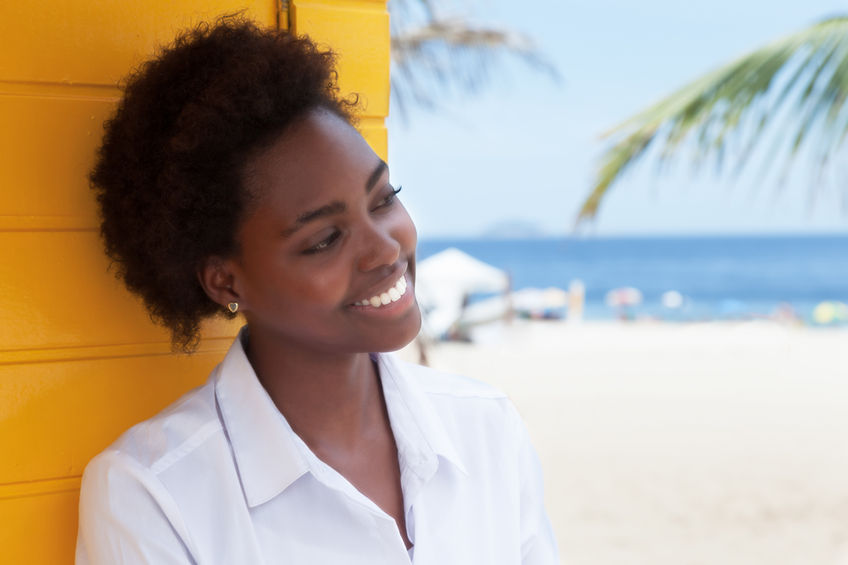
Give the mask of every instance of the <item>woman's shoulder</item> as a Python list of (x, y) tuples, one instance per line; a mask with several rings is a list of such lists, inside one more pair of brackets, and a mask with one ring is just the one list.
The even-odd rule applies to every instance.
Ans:
[(445, 371), (406, 362), (392, 358), (397, 373), (401, 375), (411, 396), (422, 399), (422, 402), (416, 405), (416, 409), (423, 408), (425, 412), (433, 410), (442, 426), (449, 428), (448, 432), (453, 435), (467, 435), (471, 429), (497, 435), (507, 433), (512, 435), (515, 427), (521, 425), (515, 408), (508, 396), (499, 388), (477, 379)]
[(216, 409), (214, 386), (211, 379), (206, 384), (188, 392), (154, 416), (135, 425), (126, 431), (113, 443), (89, 463), (89, 468), (100, 465), (112, 466), (121, 462), (151, 471), (155, 474), (164, 468), (187, 456), (223, 429)]
[[(490, 477), (498, 473), (518, 472), (514, 464), (508, 470), (502, 461), (519, 462), (527, 441), (523, 421), (507, 394), (491, 384), (469, 377), (404, 362), (394, 358), (390, 370), (397, 375), (399, 396), (405, 400), (410, 420), (415, 422), (432, 445), (441, 446), (448, 459), (460, 461), (463, 468), (476, 476)], [(390, 415), (404, 413), (399, 410), (392, 411), (390, 405)]]
[(242, 496), (221, 421), (217, 412), (214, 382), (207, 384), (191, 391), (151, 418), (135, 425), (89, 462), (83, 474), (80, 495), (80, 528), (77, 553), (79, 562), (86, 563), (91, 555), (98, 554), (97, 562), (116, 562), (109, 552), (116, 548), (130, 553), (129, 561), (142, 563), (188, 562), (201, 554), (202, 546), (193, 542), (189, 530), (196, 526), (199, 515), (216, 505), (235, 513), (233, 501), (240, 501)]

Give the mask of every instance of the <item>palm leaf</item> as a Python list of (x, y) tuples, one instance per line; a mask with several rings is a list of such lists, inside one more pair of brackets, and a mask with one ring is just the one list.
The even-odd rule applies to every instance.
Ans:
[(391, 88), (392, 96), (401, 115), (405, 117), (411, 105), (433, 110), (451, 93), (475, 93), (492, 80), (496, 66), (504, 56), (511, 56), (556, 78), (556, 69), (539, 52), (529, 37), (509, 30), (476, 26), (462, 18), (446, 18), (439, 15), (433, 0), (392, 0), (389, 4), (392, 16), (392, 32), (391, 47), (392, 69)]
[(737, 174), (746, 166), (753, 151), (762, 144), (765, 132), (773, 125), (780, 128), (772, 152), (772, 156), (790, 141), (784, 173), (801, 149), (815, 140), (816, 167), (820, 175), (833, 153), (839, 148), (848, 132), (848, 111), (844, 105), (848, 93), (848, 15), (827, 19), (799, 32), (777, 40), (701, 77), (602, 135), (613, 140), (612, 146), (602, 155), (595, 181), (578, 214), (577, 224), (595, 217), (602, 201), (614, 183), (651, 148), (657, 147), (661, 164), (676, 157), (694, 142), (696, 166), (713, 156), (720, 171), (725, 165), (725, 157), (732, 147), (737, 147), (735, 169)]

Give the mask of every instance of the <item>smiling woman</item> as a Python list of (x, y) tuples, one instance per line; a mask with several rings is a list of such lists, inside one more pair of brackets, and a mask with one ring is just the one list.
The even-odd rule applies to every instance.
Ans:
[(77, 563), (306, 563), (555, 564), (557, 551), (543, 506), (540, 470), (519, 415), (501, 392), (481, 383), (403, 363), (386, 354), (412, 341), (422, 321), (414, 295), (416, 232), (383, 163), (351, 124), (350, 103), (337, 100), (331, 54), (318, 50), (310, 40), (231, 18), (189, 31), (129, 80), (124, 98), (107, 131), (92, 180), (100, 201), (104, 244), (127, 286), (142, 297), (153, 317), (171, 329), (174, 345), (191, 350), (201, 321), (211, 316), (241, 314), (247, 323), (207, 382), (153, 418), (134, 427), (88, 464), (82, 481)]
[[(208, 262), (200, 279), (208, 295), (219, 304), (237, 301), (251, 329), (251, 340), (258, 348), (267, 343), (280, 359), (291, 358), (291, 349), (325, 354), (396, 350), (410, 342), (419, 331), (420, 315), (411, 292), (404, 294), (405, 299), (383, 305), (379, 295), (386, 294), (402, 279), (409, 283), (413, 280), (416, 239), (415, 229), (388, 179), (388, 168), (348, 122), (328, 110), (313, 109), (288, 128), (286, 134), (246, 162), (246, 189), (252, 196), (252, 201), (237, 233), (240, 251), (238, 256), (227, 258), (215, 257)], [(367, 307), (356, 303), (369, 300)], [(275, 359), (271, 366), (281, 366)]]

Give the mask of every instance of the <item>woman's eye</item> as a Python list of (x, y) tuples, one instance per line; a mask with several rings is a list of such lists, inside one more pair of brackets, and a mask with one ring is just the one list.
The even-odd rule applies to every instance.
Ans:
[(396, 188), (392, 188), (388, 194), (377, 203), (374, 210), (392, 205), (396, 201), (396, 196), (401, 190), (403, 186), (399, 186)]
[(311, 247), (310, 247), (303, 251), (303, 254), (312, 254), (319, 253), (328, 249), (334, 244), (341, 234), (339, 231), (335, 231), (327, 237)]

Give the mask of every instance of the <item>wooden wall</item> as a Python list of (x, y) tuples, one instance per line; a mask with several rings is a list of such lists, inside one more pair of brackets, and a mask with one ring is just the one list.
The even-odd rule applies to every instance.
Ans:
[(66, 2), (27, 1), (4, 2), (0, 10), (0, 299), (0, 563), (56, 564), (73, 563), (80, 475), (87, 461), (133, 424), (156, 413), (188, 389), (201, 384), (228, 347), (239, 323), (210, 323), (198, 352), (192, 356), (171, 354), (167, 331), (152, 325), (139, 301), (127, 293), (110, 272), (98, 238), (96, 209), (86, 180), (106, 120), (119, 97), (118, 80), (183, 27), (241, 9), (263, 25), (290, 28), (338, 50), (341, 92), (359, 92), (365, 104), (359, 128), (375, 149), (385, 158), (389, 86), (389, 28), (385, 0), (338, 0), (281, 2), (273, 0), (70, 0)]

